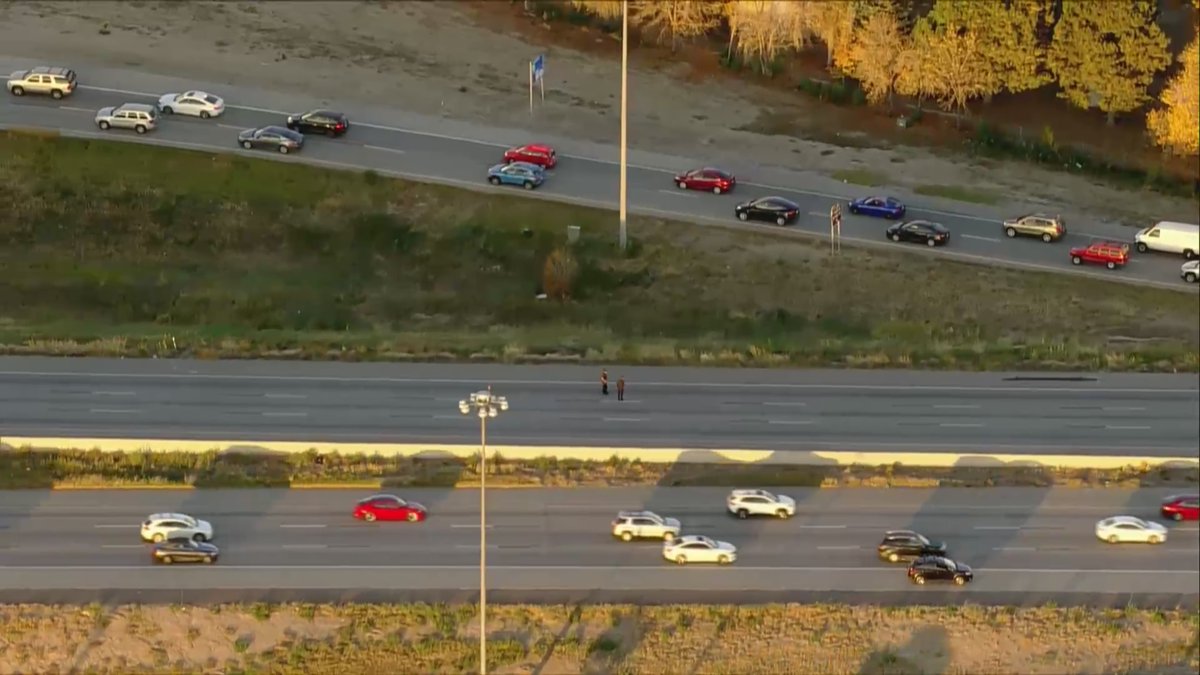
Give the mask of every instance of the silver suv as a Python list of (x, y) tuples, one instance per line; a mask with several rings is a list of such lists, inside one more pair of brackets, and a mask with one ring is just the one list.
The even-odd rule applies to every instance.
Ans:
[(58, 67), (39, 66), (31, 69), (13, 72), (8, 78), (7, 87), (11, 94), (18, 96), (23, 96), (28, 93), (33, 94), (49, 95), (55, 99), (60, 99), (73, 93), (77, 85), (77, 77), (74, 71), (68, 68)]
[(141, 135), (156, 127), (158, 116), (156, 108), (151, 105), (132, 103), (127, 103), (117, 107), (106, 107), (99, 110), (96, 115), (95, 120), (100, 129), (105, 130), (111, 128), (132, 129)]
[(670, 542), (679, 537), (681, 529), (681, 524), (679, 520), (671, 518), (665, 518), (649, 511), (621, 511), (613, 522), (612, 527), (612, 535), (626, 542), (631, 541), (636, 538), (646, 538), (659, 539)]
[(1013, 238), (1019, 235), (1038, 237), (1048, 244), (1061, 239), (1066, 233), (1065, 222), (1061, 216), (1051, 216), (1039, 213), (1021, 216), (1003, 221), (1003, 229), (1007, 237)]
[(795, 514), (796, 504), (793, 498), (782, 495), (775, 495), (765, 490), (757, 489), (749, 490), (741, 489), (732, 491), (727, 499), (727, 508), (729, 512), (743, 519), (751, 515), (775, 516), (785, 520)]

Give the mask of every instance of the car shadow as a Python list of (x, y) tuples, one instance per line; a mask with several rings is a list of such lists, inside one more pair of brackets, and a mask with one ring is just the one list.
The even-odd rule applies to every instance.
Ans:
[(951, 654), (947, 633), (942, 626), (930, 624), (916, 628), (903, 645), (895, 648), (890, 646), (877, 648), (870, 653), (857, 671), (859, 675), (941, 675), (948, 671)]

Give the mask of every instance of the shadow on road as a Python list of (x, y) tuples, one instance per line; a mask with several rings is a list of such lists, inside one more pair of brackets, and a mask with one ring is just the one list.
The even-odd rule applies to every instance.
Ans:
[(941, 675), (947, 672), (951, 655), (946, 631), (943, 627), (936, 625), (925, 625), (916, 629), (905, 644), (897, 648), (885, 647), (873, 651), (864, 661), (857, 672), (861, 675)]

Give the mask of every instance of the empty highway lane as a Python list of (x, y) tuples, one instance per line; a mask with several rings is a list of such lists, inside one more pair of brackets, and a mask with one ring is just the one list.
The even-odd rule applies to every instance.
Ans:
[(1196, 455), (1200, 442), (1200, 392), (1196, 375), (939, 373), (907, 371), (863, 371), (658, 368), (610, 368), (611, 381), (623, 375), (629, 383), (625, 402), (600, 395), (599, 367), (87, 359), (0, 357), (0, 433), (11, 436), (172, 438), (223, 441), (297, 441), (468, 444), (478, 441), (478, 425), (458, 412), (457, 401), (489, 384), (510, 400), (511, 409), (490, 424), (490, 440), (501, 445), (763, 449), (776, 450), (945, 451), (1011, 453)]

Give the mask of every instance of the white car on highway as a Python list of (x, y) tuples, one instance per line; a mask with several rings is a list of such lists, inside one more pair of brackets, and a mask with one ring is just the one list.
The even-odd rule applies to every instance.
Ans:
[(1180, 276), (1189, 283), (1195, 283), (1200, 280), (1200, 260), (1192, 260), (1182, 264), (1180, 271)]
[(1098, 521), (1094, 529), (1097, 538), (1112, 544), (1129, 542), (1157, 544), (1165, 542), (1167, 538), (1167, 529), (1159, 523), (1150, 522), (1131, 516), (1115, 516)]
[(717, 541), (705, 536), (695, 535), (686, 535), (663, 544), (663, 558), (679, 565), (685, 565), (691, 563), (715, 563), (723, 565), (732, 564), (737, 558), (737, 549), (732, 543)]
[(224, 101), (220, 97), (201, 91), (194, 90), (181, 93), (169, 93), (161, 96), (158, 102), (158, 109), (165, 114), (178, 114), (195, 116), (205, 119), (221, 116), (225, 109)]
[(773, 516), (785, 519), (795, 515), (796, 504), (793, 498), (783, 495), (776, 495), (765, 490), (757, 489), (734, 489), (727, 498), (727, 508), (729, 512), (743, 519), (753, 515)]
[(185, 514), (177, 513), (156, 513), (148, 516), (141, 526), (141, 538), (145, 541), (162, 542), (169, 539), (186, 538), (201, 542), (210, 541), (214, 538), (213, 526), (207, 521), (197, 519)]
[(626, 542), (636, 539), (659, 539), (669, 542), (680, 535), (681, 525), (679, 520), (672, 518), (665, 518), (651, 511), (620, 511), (612, 524), (612, 535)]

